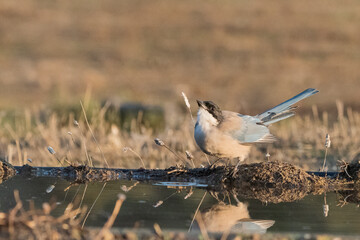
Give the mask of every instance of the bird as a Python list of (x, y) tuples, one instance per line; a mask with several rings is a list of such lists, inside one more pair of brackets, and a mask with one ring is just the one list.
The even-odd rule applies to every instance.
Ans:
[(205, 154), (217, 157), (219, 159), (238, 159), (238, 164), (246, 159), (248, 156), (252, 145), (258, 143), (273, 143), (278, 139), (269, 132), (269, 125), (288, 118), (295, 115), (295, 108), (294, 104), (319, 92), (319, 91), (313, 88), (309, 88), (278, 105), (262, 113), (255, 116), (245, 115), (236, 112), (221, 110), (218, 105), (211, 101), (205, 101), (197, 100), (198, 107), (197, 117), (197, 121), (195, 125), (194, 134), (195, 141), (199, 147)]

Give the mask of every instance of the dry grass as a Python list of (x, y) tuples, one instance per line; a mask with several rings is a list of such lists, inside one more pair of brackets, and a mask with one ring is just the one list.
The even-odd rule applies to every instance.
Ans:
[(47, 203), (43, 203), (43, 209), (35, 209), (34, 202), (30, 203), (30, 209), (26, 211), (23, 206), (23, 204), (20, 200), (18, 191), (15, 191), (16, 206), (7, 213), (0, 212), (0, 227), (1, 231), (0, 238), (5, 239), (70, 239), (68, 238), (77, 239), (84, 239), (87, 233), (80, 228), (80, 224), (82, 220), (85, 209), (74, 209), (71, 203), (68, 207), (67, 207), (63, 215), (57, 218), (50, 215), (50, 214), (54, 207)]
[[(153, 130), (142, 127), (138, 127), (129, 132), (121, 129), (117, 125), (106, 122), (103, 109), (94, 109), (93, 117), (89, 123), (92, 130), (91, 133), (83, 117), (78, 120), (76, 126), (71, 113), (66, 116), (59, 117), (54, 112), (44, 121), (40, 121), (40, 116), (35, 113), (28, 113), (33, 121), (33, 126), (25, 127), (31, 124), (20, 124), (26, 121), (26, 117), (17, 119), (18, 123), (13, 126), (7, 124), (7, 119), (0, 119), (5, 128), (0, 128), (0, 147), (1, 155), (14, 165), (30, 164), (36, 166), (55, 166), (69, 162), (75, 164), (81, 164), (91, 162), (98, 167), (106, 166), (104, 156), (111, 167), (134, 168), (142, 167), (149, 168), (163, 168), (175, 165), (179, 158), (186, 162), (186, 150), (194, 156), (194, 166), (207, 165), (207, 160), (204, 155), (195, 144), (193, 137), (193, 123), (187, 114), (178, 113), (176, 118), (168, 120), (172, 122), (165, 130), (154, 135)], [(327, 112), (323, 112), (319, 117), (314, 107), (314, 115), (297, 115), (291, 119), (272, 125), (271, 130), (280, 140), (272, 145), (257, 145), (252, 151), (248, 162), (265, 161), (267, 152), (271, 154), (270, 159), (293, 163), (307, 170), (318, 170), (322, 165), (325, 153), (324, 140), (327, 133), (332, 136), (332, 144), (328, 151), (327, 161), (330, 170), (336, 170), (336, 164), (338, 160), (350, 161), (359, 153), (360, 139), (360, 113), (354, 112), (349, 108), (345, 114), (341, 103), (338, 103), (338, 118), (333, 122), (329, 122)], [(160, 137), (175, 154), (171, 153), (154, 142), (155, 137)], [(56, 153), (51, 155), (46, 147), (52, 147)], [(69, 120), (65, 125), (64, 121), (65, 117)], [(29, 157), (33, 163), (26, 161)], [(97, 142), (93, 141), (95, 136)], [(125, 151), (129, 149), (133, 151)]]
[[(0, 212), (0, 238), (3, 239), (92, 239), (96, 240), (105, 239), (115, 239), (115, 235), (110, 230), (118, 214), (123, 203), (126, 198), (124, 194), (119, 194), (112, 213), (106, 223), (100, 230), (92, 229), (82, 229), (85, 227), (81, 223), (86, 221), (86, 207), (75, 208), (72, 202), (67, 206), (63, 214), (59, 217), (55, 217), (51, 215), (52, 210), (56, 207), (56, 204), (43, 203), (43, 209), (36, 209), (34, 206), (34, 202), (30, 202), (30, 209), (26, 210), (19, 196), (19, 192), (15, 190), (14, 194), (16, 202), (16, 206), (7, 213)], [(122, 239), (121, 235), (116, 237)], [(123, 238), (127, 238), (125, 234)]]

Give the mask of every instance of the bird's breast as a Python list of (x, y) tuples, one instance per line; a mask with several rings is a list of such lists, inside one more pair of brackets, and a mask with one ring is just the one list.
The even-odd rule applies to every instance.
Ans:
[(237, 140), (233, 138), (228, 134), (220, 130), (216, 127), (209, 129), (205, 128), (199, 124), (195, 125), (194, 137), (197, 144), (201, 149), (201, 150), (207, 154), (212, 155), (219, 157), (234, 158), (239, 158), (243, 159), (247, 156), (249, 152), (250, 146), (243, 145)]
[(202, 151), (206, 152), (206, 135), (205, 130), (200, 126), (202, 125), (196, 124), (194, 133), (194, 137), (197, 144), (201, 149)]

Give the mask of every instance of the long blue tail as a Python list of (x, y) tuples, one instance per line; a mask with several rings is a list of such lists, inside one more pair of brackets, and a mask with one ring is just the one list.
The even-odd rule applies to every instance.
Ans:
[(313, 88), (309, 88), (295, 96), (284, 102), (260, 114), (255, 117), (257, 117), (261, 120), (262, 124), (267, 125), (271, 124), (290, 117), (294, 115), (295, 114), (292, 110), (296, 108), (291, 106), (298, 102), (319, 92), (319, 91)]

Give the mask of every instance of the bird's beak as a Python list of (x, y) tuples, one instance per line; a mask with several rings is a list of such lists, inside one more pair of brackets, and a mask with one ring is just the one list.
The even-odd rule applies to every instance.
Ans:
[(203, 101), (197, 100), (196, 100), (198, 104), (198, 106), (205, 109), (205, 106)]

